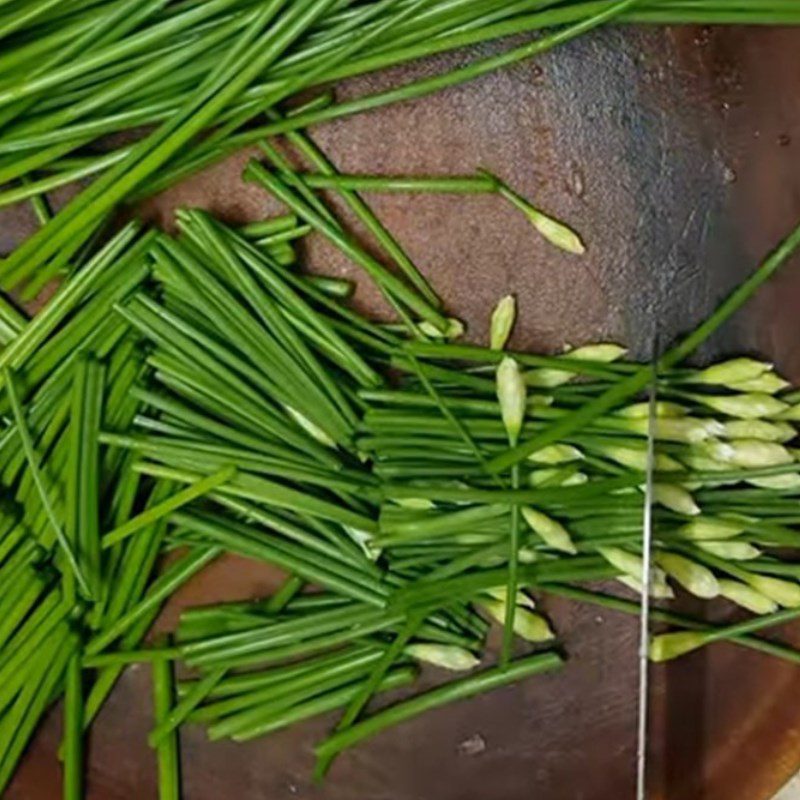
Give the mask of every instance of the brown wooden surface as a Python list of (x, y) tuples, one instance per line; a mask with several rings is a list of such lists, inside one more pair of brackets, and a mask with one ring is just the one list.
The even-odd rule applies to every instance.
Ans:
[[(559, 254), (533, 236), (525, 221), (492, 198), (381, 196), (368, 199), (477, 339), (483, 341), (491, 305), (505, 292), (517, 293), (521, 314), (513, 344), (543, 350), (600, 338), (616, 338), (642, 350), (656, 319), (668, 337), (697, 323), (800, 217), (800, 30), (606, 30), (548, 56), (428, 99), (327, 125), (314, 134), (343, 171), (463, 174), (483, 164), (579, 228), (591, 248), (583, 260)], [(436, 712), (391, 731), (341, 758), (321, 789), (310, 786), (311, 748), (331, 723), (326, 718), (248, 745), (209, 744), (200, 728), (184, 729), (182, 747), (186, 800), (529, 800), (617, 800), (633, 796), (636, 699), (636, 621), (608, 612), (545, 600), (571, 659), (564, 671)], [(723, 644), (653, 672), (652, 797), (667, 800), (767, 800), (800, 763), (800, 670)], [(151, 716), (148, 669), (128, 670), (92, 732), (90, 800), (148, 800), (155, 797), (154, 759), (144, 740)], [(706, 355), (750, 350), (773, 358), (790, 376), (800, 381), (800, 263), (797, 259), (706, 351)], [(145, 212), (166, 224), (175, 204), (198, 204), (234, 221), (254, 219), (273, 209), (261, 191), (237, 179), (245, 157), (237, 157), (149, 203)], [(7, 796), (11, 800), (51, 800), (61, 795), (56, 757), (59, 722), (55, 713), (34, 744)], [(264, 594), (276, 577), (253, 564), (231, 559), (205, 573), (184, 592), (183, 603)], [(347, 84), (339, 96), (370, 90), (465, 59), (463, 53)], [(0, 249), (8, 249), (30, 226), (28, 210), (0, 214)], [(323, 271), (349, 271), (337, 253), (315, 241), (308, 255)], [(375, 293), (364, 287), (357, 301), (377, 310)], [(475, 755), (461, 744), (477, 735), (486, 747)]]

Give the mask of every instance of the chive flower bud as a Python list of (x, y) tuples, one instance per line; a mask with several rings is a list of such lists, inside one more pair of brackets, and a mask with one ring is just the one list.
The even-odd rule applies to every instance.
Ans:
[(684, 488), (675, 484), (655, 483), (653, 486), (653, 496), (655, 501), (666, 508), (680, 514), (691, 516), (699, 515), (702, 512), (695, 502), (690, 492)]
[(768, 394), (757, 392), (732, 395), (693, 395), (694, 400), (720, 413), (733, 417), (744, 419), (757, 419), (776, 416), (784, 412), (789, 408), (787, 404)]
[(706, 516), (701, 516), (687, 523), (679, 528), (678, 532), (682, 537), (697, 541), (719, 541), (734, 538), (745, 532), (746, 526), (738, 522)]
[[(722, 424), (717, 420), (689, 417), (669, 418), (657, 418), (655, 428), (655, 438), (661, 440), (692, 444), (704, 441), (722, 435), (724, 430)], [(625, 425), (625, 429), (643, 436), (647, 436), (649, 424), (648, 419), (629, 419)]]
[(584, 459), (585, 457), (581, 450), (574, 446), (560, 443), (546, 446), (528, 456), (528, 460), (534, 463), (548, 465), (558, 465)]
[(460, 338), (465, 334), (466, 328), (463, 322), (457, 318), (449, 317), (446, 321), (446, 330), (442, 331), (430, 322), (426, 320), (417, 324), (420, 331), (430, 338), (452, 340)]
[[(536, 605), (534, 599), (522, 590), (517, 590), (515, 598), (515, 606), (525, 608), (531, 610), (535, 610)], [(486, 594), (494, 599), (505, 603), (508, 595), (506, 586), (498, 586), (486, 590)]]
[(745, 481), (749, 484), (762, 488), (777, 490), (792, 490), (800, 488), (800, 474), (796, 473), (789, 473), (780, 475), (746, 478)]
[(772, 364), (745, 357), (740, 357), (713, 365), (695, 374), (691, 379), (693, 383), (697, 383), (713, 385), (725, 385), (753, 380), (772, 370)]
[(582, 485), (588, 482), (589, 478), (584, 472), (574, 472), (570, 473), (565, 477), (558, 479), (563, 471), (557, 468), (542, 468), (532, 471), (529, 475), (529, 482), (532, 488), (536, 488), (546, 485), (565, 487)]
[(710, 599), (719, 595), (719, 588), (717, 580), (713, 573), (706, 567), (677, 554), (662, 551), (657, 553), (655, 557), (658, 564), (665, 572), (682, 586), (691, 594), (704, 599)]
[[(657, 401), (655, 405), (655, 416), (660, 419), (670, 419), (683, 417), (688, 414), (688, 410), (685, 406), (669, 401)], [(640, 402), (626, 406), (615, 411), (615, 415), (623, 418), (632, 419), (641, 419), (648, 420), (650, 415), (650, 402)]]
[(697, 547), (718, 557), (732, 561), (745, 561), (757, 558), (762, 555), (762, 551), (747, 542), (737, 541), (698, 541)]
[[(547, 620), (540, 615), (523, 608), (517, 608), (514, 618), (514, 631), (516, 635), (525, 640), (534, 643), (544, 642), (553, 640), (555, 636)], [(497, 600), (484, 600), (479, 603), (495, 621), (501, 624), (505, 624), (506, 612), (506, 602)]]
[(744, 583), (727, 579), (719, 579), (720, 596), (756, 614), (763, 615), (773, 613), (778, 610), (778, 603)]
[(741, 382), (728, 384), (728, 388), (741, 392), (761, 392), (769, 394), (775, 394), (787, 388), (791, 385), (789, 382), (772, 372), (766, 372), (756, 378)]
[(550, 548), (571, 554), (575, 554), (577, 550), (569, 533), (562, 524), (528, 505), (521, 508), (522, 515), (528, 525)]
[(408, 645), (405, 649), (405, 653), (416, 660), (452, 671), (467, 671), (473, 669), (481, 662), (474, 654), (462, 647), (453, 645), (420, 643)]
[(704, 646), (707, 642), (706, 634), (701, 631), (682, 631), (678, 632), (661, 634), (652, 637), (649, 649), (649, 657), (651, 661), (659, 663), (671, 660)]
[(756, 468), (776, 466), (792, 463), (794, 459), (789, 451), (781, 444), (750, 439), (739, 439), (728, 442), (710, 442), (702, 445), (705, 452), (714, 460), (723, 462), (744, 468)]
[(514, 295), (507, 295), (500, 300), (496, 306), (491, 316), (490, 333), (490, 348), (493, 350), (503, 350), (509, 338), (515, 322), (516, 316), (516, 303)]
[[(605, 444), (595, 449), (603, 456), (624, 466), (634, 470), (645, 472), (647, 468), (647, 450), (617, 445)], [(656, 470), (664, 472), (673, 471), (682, 471), (683, 467), (679, 462), (666, 454), (656, 453), (654, 459), (654, 465)]]
[(764, 575), (760, 575), (752, 573), (745, 573), (741, 577), (749, 586), (772, 600), (782, 607), (791, 608), (800, 607), (800, 587), (797, 583)]
[(509, 441), (513, 446), (517, 443), (524, 419), (526, 406), (526, 387), (518, 364), (513, 358), (505, 357), (498, 366), (496, 378), (496, 387), (502, 418)]
[(797, 434), (793, 426), (788, 423), (778, 421), (774, 422), (752, 419), (750, 420), (734, 420), (723, 423), (721, 435), (728, 439), (752, 439), (782, 443), (792, 440)]
[[(610, 363), (622, 357), (627, 351), (624, 347), (613, 343), (595, 343), (569, 350), (560, 357), (567, 359), (573, 359), (585, 361), (595, 361), (601, 363)], [(575, 377), (575, 372), (553, 368), (539, 368), (526, 372), (526, 383), (530, 386), (541, 388), (555, 388), (568, 382)]]
[[(642, 577), (644, 568), (643, 559), (637, 555), (618, 547), (602, 547), (597, 550), (609, 563), (624, 574), (617, 579), (641, 595), (643, 591)], [(668, 599), (674, 596), (666, 581), (666, 574), (654, 564), (650, 571), (650, 593), (651, 597)]]

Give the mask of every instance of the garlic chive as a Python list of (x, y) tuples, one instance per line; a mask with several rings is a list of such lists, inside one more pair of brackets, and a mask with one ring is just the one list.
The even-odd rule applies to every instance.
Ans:
[(564, 444), (553, 444), (539, 450), (529, 456), (528, 461), (538, 464), (551, 465), (558, 465), (584, 459), (585, 457), (582, 451), (575, 446)]
[(655, 501), (659, 504), (677, 513), (689, 516), (699, 515), (702, 512), (695, 502), (690, 492), (677, 484), (655, 483), (653, 486), (653, 496)]
[[(536, 606), (534, 599), (528, 594), (522, 590), (518, 590), (516, 594), (515, 603), (518, 607), (527, 608), (530, 610), (535, 610)], [(485, 593), (496, 600), (506, 602), (508, 594), (506, 586), (499, 586), (488, 589)]]
[(757, 477), (749, 477), (744, 480), (748, 484), (762, 488), (783, 491), (788, 491), (800, 489), (800, 474), (796, 473), (787, 473), (789, 474)]
[(563, 525), (554, 519), (529, 506), (522, 506), (521, 509), (523, 517), (529, 526), (550, 548), (571, 554), (575, 554), (577, 550), (571, 536)]
[(678, 533), (686, 538), (698, 541), (717, 541), (735, 538), (746, 531), (746, 526), (738, 522), (706, 516), (701, 516), (685, 524), (678, 529)]
[(719, 593), (719, 588), (717, 580), (713, 573), (706, 567), (680, 555), (673, 553), (660, 551), (655, 554), (656, 563), (671, 577), (690, 593), (698, 597), (709, 599), (716, 597)]
[(704, 646), (707, 642), (707, 637), (703, 631), (682, 631), (678, 632), (661, 634), (652, 637), (649, 649), (649, 657), (651, 661), (658, 663), (671, 660)]
[(756, 614), (770, 614), (776, 612), (779, 606), (775, 601), (744, 583), (728, 579), (719, 579), (720, 596)]
[[(657, 599), (672, 599), (676, 596), (659, 569), (658, 573), (654, 572), (653, 577), (650, 583), (650, 597)], [(629, 575), (618, 576), (616, 580), (635, 592), (640, 595), (643, 593), (644, 588), (640, 579)]]
[(738, 439), (727, 442), (708, 442), (700, 446), (701, 450), (712, 459), (739, 467), (752, 469), (782, 465), (792, 463), (794, 459), (791, 453), (781, 444), (751, 439)]
[(752, 439), (782, 443), (789, 441), (796, 437), (797, 433), (793, 426), (785, 422), (777, 421), (770, 422), (762, 419), (752, 419), (750, 420), (737, 420), (729, 421), (723, 424), (723, 429), (720, 435), (727, 439)]
[(758, 558), (762, 555), (762, 551), (747, 542), (737, 541), (712, 541), (705, 540), (697, 542), (696, 546), (701, 549), (718, 557), (731, 561), (745, 561)]
[(496, 390), (502, 418), (509, 441), (513, 446), (517, 443), (523, 424), (526, 408), (526, 388), (518, 364), (513, 358), (505, 357), (498, 366), (496, 378)]
[(752, 573), (744, 573), (739, 577), (752, 588), (769, 598), (784, 608), (800, 608), (800, 585), (793, 582), (765, 575), (760, 575)]
[(479, 665), (481, 661), (474, 654), (462, 647), (454, 645), (420, 643), (406, 646), (405, 653), (416, 660), (452, 671), (468, 671)]
[(752, 392), (743, 394), (729, 395), (716, 395), (696, 394), (691, 396), (693, 400), (718, 412), (729, 416), (744, 419), (760, 419), (766, 417), (778, 417), (789, 409), (789, 405), (766, 393)]
[(741, 382), (728, 384), (728, 388), (734, 391), (747, 393), (752, 392), (756, 392), (770, 394), (775, 394), (789, 387), (790, 383), (773, 372), (766, 372), (756, 378)]
[[(665, 401), (657, 401), (655, 407), (655, 413), (657, 418), (662, 419), (670, 419), (683, 417), (688, 414), (688, 409), (684, 406), (675, 402)], [(626, 406), (615, 411), (614, 414), (619, 417), (631, 419), (649, 419), (650, 409), (650, 404), (647, 402), (640, 402)]]
[(466, 328), (463, 322), (457, 318), (449, 317), (446, 321), (447, 325), (446, 330), (442, 331), (430, 322), (426, 320), (421, 321), (418, 326), (421, 332), (430, 338), (452, 340), (460, 338), (465, 334)]
[[(546, 619), (540, 615), (523, 608), (518, 607), (514, 616), (514, 630), (515, 634), (526, 641), (538, 643), (554, 640), (555, 635)], [(497, 600), (482, 600), (478, 604), (496, 621), (502, 625), (506, 618), (506, 602)]]
[(507, 295), (500, 300), (493, 311), (491, 316), (490, 331), (490, 348), (493, 350), (503, 350), (506, 345), (512, 331), (516, 318), (516, 303), (514, 295)]
[(691, 382), (712, 385), (720, 385), (724, 386), (734, 383), (753, 380), (772, 370), (772, 364), (745, 357), (740, 357), (713, 365), (691, 376)]

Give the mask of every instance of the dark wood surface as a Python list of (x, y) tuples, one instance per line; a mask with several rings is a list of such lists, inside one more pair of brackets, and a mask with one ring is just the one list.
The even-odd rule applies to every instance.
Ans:
[[(584, 259), (559, 254), (533, 236), (525, 221), (493, 198), (378, 196), (368, 198), (478, 341), (485, 340), (488, 317), (495, 300), (509, 291), (517, 294), (521, 313), (513, 344), (542, 351), (596, 339), (617, 339), (640, 351), (657, 322), (667, 337), (698, 323), (800, 217), (800, 30), (650, 29), (605, 30), (545, 57), (424, 100), (323, 126), (314, 135), (343, 171), (463, 174), (484, 165), (580, 229), (590, 248)], [(311, 748), (331, 723), (326, 718), (247, 745), (207, 742), (200, 728), (182, 731), (185, 800), (529, 800), (619, 800), (634, 796), (637, 622), (564, 602), (544, 602), (571, 658), (566, 670), (429, 714), (393, 730), (340, 758), (322, 788), (310, 785)], [(653, 671), (651, 795), (658, 800), (767, 800), (800, 764), (800, 670), (723, 644)], [(148, 668), (129, 669), (92, 730), (90, 800), (147, 800), (156, 796), (154, 759), (144, 740), (151, 718)], [(800, 260), (796, 260), (706, 348), (705, 356), (744, 351), (772, 357), (789, 376), (800, 382)], [(254, 219), (275, 208), (260, 190), (239, 182), (242, 154), (164, 194), (143, 208), (148, 217), (167, 225), (176, 204), (201, 205), (234, 222)], [(275, 574), (237, 559), (229, 559), (200, 576), (177, 600), (185, 604), (262, 594), (275, 585)], [(60, 722), (56, 712), (39, 735), (7, 796), (11, 800), (49, 800), (60, 796), (60, 773), (55, 756)], [(475, 52), (437, 58), (421, 65), (350, 82), (338, 94), (352, 95), (464, 60)], [(8, 250), (30, 227), (29, 211), (21, 209), (0, 214), (0, 249)], [(322, 271), (353, 274), (338, 254), (315, 240), (307, 256)], [(374, 292), (362, 286), (357, 302), (379, 312)], [(173, 603), (160, 624), (168, 628), (177, 613)], [(478, 754), (463, 744), (474, 737), (484, 745)]]

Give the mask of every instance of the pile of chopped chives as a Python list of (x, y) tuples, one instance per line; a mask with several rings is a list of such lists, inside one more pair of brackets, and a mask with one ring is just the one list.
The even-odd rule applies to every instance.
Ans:
[[(537, 603), (551, 594), (634, 614), (639, 605), (609, 591), (641, 589), (641, 529), (647, 414), (641, 395), (651, 368), (628, 361), (619, 345), (594, 343), (556, 356), (507, 351), (517, 311), (512, 297), (502, 298), (492, 316), (490, 347), (459, 344), (463, 325), (446, 315), (434, 290), (356, 191), (491, 192), (518, 209), (550, 244), (580, 254), (580, 237), (488, 174), (447, 178), (340, 175), (309, 139), (296, 132), (291, 140), (316, 172), (296, 172), (268, 142), (244, 173), (287, 205), (287, 214), (235, 229), (198, 210), (180, 210), (176, 238), (129, 224), (74, 272), (40, 315), (26, 323), (10, 317), (8, 342), (1, 352), (0, 447), (5, 501), (0, 511), (0, 632), (0, 787), (5, 787), (37, 724), (53, 701), (64, 694), (64, 776), (66, 797), (81, 797), (85, 734), (126, 665), (146, 661), (153, 669), (155, 721), (149, 740), (158, 753), (160, 797), (179, 797), (178, 732), (182, 724), (203, 724), (211, 739), (249, 740), (327, 712), (340, 713), (330, 737), (319, 745), (316, 775), (322, 777), (340, 751), (426, 710), (562, 666), (554, 628)], [(698, 370), (682, 361), (786, 261), (800, 241), (798, 228), (700, 328), (662, 356), (658, 377), (653, 594), (666, 599), (680, 589), (704, 598), (723, 596), (752, 615), (726, 628), (658, 610), (653, 618), (671, 627), (653, 638), (652, 658), (663, 661), (722, 639), (797, 663), (800, 653), (753, 634), (800, 616), (800, 572), (784, 555), (800, 541), (798, 451), (793, 448), (800, 398), (767, 362), (740, 357)], [(171, 641), (148, 643), (146, 634), (165, 601), (183, 584), (227, 552), (268, 563), (286, 572), (285, 584), (271, 597), (187, 609)], [(375, 323), (347, 306), (350, 283), (301, 272), (293, 244), (314, 230), (326, 237), (367, 273), (400, 315), (401, 327)], [(413, 684), (420, 663), (469, 674), (372, 712), (370, 702), (377, 693)], [(340, 192), (385, 251), (378, 259), (347, 232), (316, 190)], [(487, 667), (486, 634), (492, 620), (505, 628), (497, 665)], [(611, 580), (606, 594), (580, 584)], [(175, 683), (176, 662), (192, 676)]]

